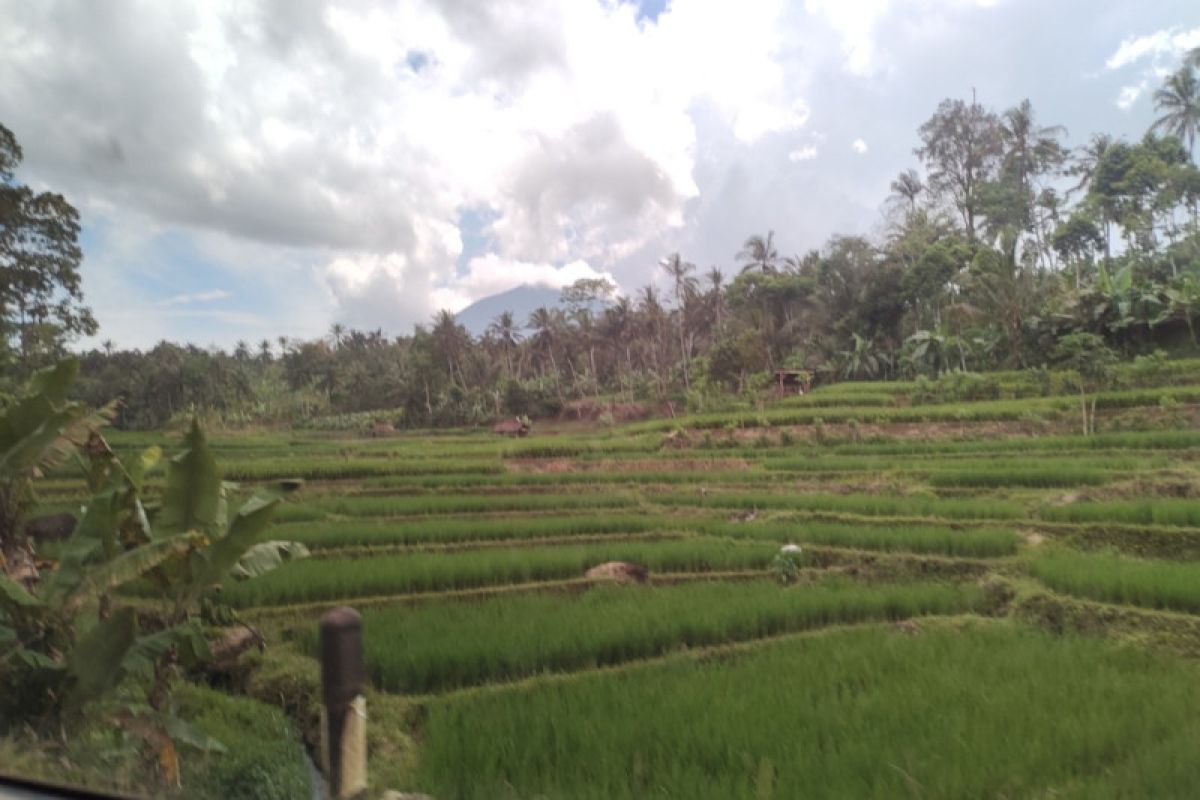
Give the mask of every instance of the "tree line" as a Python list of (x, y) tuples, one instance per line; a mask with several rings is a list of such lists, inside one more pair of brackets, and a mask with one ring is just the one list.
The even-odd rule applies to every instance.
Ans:
[[(150, 427), (196, 411), (221, 415), (225, 422), (293, 422), (317, 415), (374, 411), (410, 426), (475, 424), (506, 414), (554, 415), (577, 400), (598, 397), (701, 409), (760, 392), (776, 369), (805, 369), (819, 380), (877, 379), (1053, 364), (1064, 338), (1086, 333), (1126, 356), (1155, 349), (1195, 350), (1200, 309), (1200, 174), (1193, 151), (1200, 120), (1200, 50), (1192, 52), (1154, 95), (1158, 117), (1138, 142), (1098, 134), (1072, 150), (1063, 128), (1044, 123), (1027, 100), (1007, 109), (991, 109), (974, 100), (945, 99), (917, 130), (916, 163), (891, 182), (883, 237), (834, 236), (818, 251), (780, 254), (772, 231), (749, 236), (731, 264), (701, 268), (679, 253), (667, 254), (658, 265), (668, 290), (650, 284), (628, 294), (601, 280), (583, 280), (564, 290), (560, 306), (539, 308), (527, 320), (501, 313), (481, 336), (473, 336), (446, 310), (402, 337), (334, 325), (325, 339), (241, 342), (230, 352), (164, 343), (144, 352), (102, 347), (83, 354), (79, 386), (89, 403), (122, 397), (121, 425)], [(78, 280), (53, 281), (78, 254), (44, 233), (35, 259), (14, 246), (0, 227), (0, 269), (21, 277), (0, 295), (4, 356), (30, 367), (54, 357), (73, 336), (96, 328), (78, 293)], [(64, 200), (24, 194), (15, 203), (41, 225), (78, 230), (77, 220)], [(0, 184), (9, 199), (20, 148), (0, 126)]]

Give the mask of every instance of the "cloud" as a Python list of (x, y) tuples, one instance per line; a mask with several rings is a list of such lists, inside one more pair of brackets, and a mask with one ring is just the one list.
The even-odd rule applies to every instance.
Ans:
[(851, 145), (854, 152), (860, 155), (866, 154), (868, 151), (868, 144), (861, 138), (856, 138)]
[[(407, 0), (181, 0), (168, 6), (148, 0), (107, 0), (103, 3), (0, 1), (0, 110), (27, 151), (22, 179), (61, 191), (82, 209), (85, 230), (111, 219), (112, 235), (88, 245), (84, 287), (107, 336), (170, 335), (169, 311), (207, 311), (206, 302), (259, 320), (178, 328), (182, 335), (222, 339), (271, 327), (289, 335), (321, 333), (332, 320), (396, 332), (514, 280), (561, 281), (583, 268), (613, 276), (628, 288), (660, 278), (657, 260), (675, 249), (697, 263), (726, 265), (747, 235), (773, 228), (785, 252), (816, 247), (833, 231), (867, 231), (896, 170), (912, 163), (913, 132), (945, 96), (962, 96), (976, 85), (988, 105), (1012, 104), (1029, 94), (1047, 119), (1078, 131), (1106, 129), (1133, 136), (1145, 124), (1111, 105), (1121, 88), (1155, 85), (1148, 71), (1198, 31), (1174, 24), (1192, 11), (1184, 0), (1142, 5), (1067, 0), (1053, 7), (968, 0), (816, 0), (738, 4), (712, 0), (670, 2), (651, 20), (630, 3), (607, 0)], [(118, 321), (133, 297), (164, 312), (152, 329)], [(1105, 70), (1080, 97), (1077, 74), (1107, 61), (1125, 65)], [(1068, 49), (1050, 19), (1085, 20)], [(1137, 24), (1160, 34), (1113, 44)], [(1125, 94), (1126, 108), (1145, 106), (1145, 88)], [(230, 297), (195, 299), (217, 285)], [(1012, 59), (1012, 40), (1031, 56)], [(186, 264), (160, 275), (160, 264)]]
[(1177, 58), (1188, 50), (1200, 46), (1200, 26), (1189, 30), (1182, 31), (1177, 28), (1163, 29), (1150, 34), (1128, 38), (1122, 41), (1116, 50), (1105, 62), (1107, 68), (1111, 70), (1121, 69), (1150, 57), (1156, 60), (1165, 56), (1172, 59)]
[(202, 303), (225, 299), (231, 296), (230, 293), (224, 290), (211, 290), (202, 292), (177, 294), (160, 301), (159, 305), (164, 306), (174, 306), (189, 305), (197, 303)]

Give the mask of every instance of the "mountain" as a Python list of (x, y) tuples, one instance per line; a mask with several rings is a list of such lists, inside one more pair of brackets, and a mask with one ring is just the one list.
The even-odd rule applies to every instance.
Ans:
[[(465, 308), (456, 315), (456, 320), (475, 336), (482, 335), (490, 324), (504, 311), (511, 311), (518, 326), (524, 328), (531, 313), (540, 307), (552, 308), (560, 306), (560, 290), (541, 286), (522, 285), (513, 289), (483, 298)], [(604, 308), (604, 303), (599, 303), (592, 310), (598, 313)]]

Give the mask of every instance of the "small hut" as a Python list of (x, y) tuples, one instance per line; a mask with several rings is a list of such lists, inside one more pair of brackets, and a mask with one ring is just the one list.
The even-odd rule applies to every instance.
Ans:
[(781, 397), (791, 395), (804, 395), (811, 389), (812, 376), (807, 370), (787, 369), (775, 371), (776, 394)]
[(530, 425), (528, 421), (521, 418), (517, 417), (499, 421), (493, 427), (493, 432), (497, 434), (510, 436), (521, 437), (527, 436), (530, 430)]

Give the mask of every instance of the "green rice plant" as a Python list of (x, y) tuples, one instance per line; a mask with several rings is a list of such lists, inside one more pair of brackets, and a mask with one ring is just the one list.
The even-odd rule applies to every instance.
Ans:
[(1151, 608), (1200, 613), (1200, 563), (1145, 559), (1102, 553), (1085, 554), (1056, 549), (1039, 555), (1030, 562), (1033, 575), (1056, 591), (1102, 601)]
[(1067, 522), (1124, 523), (1131, 524), (1200, 527), (1200, 501), (1189, 499), (1175, 499), (1142, 498), (1137, 499), (1091, 502), (1082, 502), (1044, 508), (1040, 516), (1045, 520)]
[(221, 600), (234, 607), (273, 605), (345, 599), (364, 596), (456, 590), (493, 585), (580, 578), (588, 568), (608, 561), (631, 561), (646, 567), (651, 573), (727, 571), (765, 568), (778, 548), (772, 543), (739, 542), (706, 538), (647, 542), (622, 542), (546, 547), (489, 548), (451, 553), (416, 552), (359, 559), (328, 559), (295, 561), (255, 580), (227, 586)]
[(1086, 437), (1076, 436), (1016, 437), (996, 440), (940, 441), (929, 442), (909, 441), (859, 445), (842, 445), (831, 448), (829, 452), (846, 455), (910, 455), (965, 454), (992, 452), (1011, 452), (1052, 451), (1057, 454), (1069, 451), (1122, 450), (1185, 450), (1200, 447), (1200, 431), (1149, 431), (1142, 432), (1101, 433)]
[(230, 480), (259, 480), (290, 477), (325, 480), (356, 479), (377, 476), (400, 475), (482, 475), (503, 473), (504, 467), (497, 461), (415, 458), (402, 461), (378, 458), (363, 458), (318, 460), (311, 458), (272, 458), (249, 461), (237, 461), (224, 465), (223, 476)]
[[(767, 580), (745, 583), (701, 582), (669, 587), (598, 587), (571, 599), (557, 594), (502, 596), (475, 602), (458, 601), (423, 604), (419, 607), (368, 609), (362, 613), (368, 671), (376, 686), (387, 691), (428, 692), (487, 682), (512, 680), (547, 671), (577, 670), (656, 656), (681, 647), (696, 647), (772, 636), (786, 632), (871, 619), (898, 619), (924, 614), (945, 614), (980, 608), (985, 601), (983, 590), (976, 586), (929, 583), (869, 586), (846, 581), (830, 581), (785, 589)], [(315, 646), (315, 632), (305, 631), (310, 646)]]
[(932, 485), (942, 487), (967, 487), (974, 488), (1019, 487), (1046, 488), (1104, 484), (1112, 479), (1112, 473), (1098, 469), (1081, 466), (1064, 467), (1051, 465), (1041, 466), (1028, 465), (1024, 466), (997, 465), (993, 467), (978, 467), (966, 469), (948, 468), (929, 472), (925, 479)]
[(698, 529), (710, 535), (812, 544), (890, 552), (905, 552), (973, 558), (983, 558), (1013, 555), (1017, 550), (1017, 536), (1011, 529), (977, 528), (958, 530), (945, 526), (929, 525), (881, 525), (806, 521), (784, 522), (702, 522)]
[(593, 493), (576, 494), (444, 495), (427, 495), (392, 497), (361, 497), (335, 498), (285, 505), (278, 510), (275, 519), (283, 522), (292, 521), (317, 520), (328, 516), (367, 517), (395, 517), (453, 513), (477, 513), (523, 511), (549, 511), (582, 508), (617, 508), (633, 506), (637, 501), (633, 496)]
[(699, 497), (689, 494), (666, 493), (652, 496), (654, 502), (669, 506), (694, 506), (702, 508), (763, 509), (780, 509), (843, 513), (872, 516), (941, 517), (959, 519), (1016, 519), (1024, 516), (1024, 511), (1013, 503), (993, 498), (940, 498), (921, 496), (898, 497), (894, 496), (857, 494), (838, 495), (765, 493), (731, 493), (712, 493)]
[(311, 549), (350, 547), (368, 547), (501, 540), (515, 540), (566, 537), (578, 535), (628, 534), (678, 530), (691, 524), (679, 518), (658, 515), (607, 513), (583, 516), (508, 517), (494, 518), (475, 516), (471, 518), (427, 519), (403, 522), (366, 520), (303, 522), (275, 526), (273, 530), (279, 538), (303, 543)]
[(718, 470), (682, 469), (675, 471), (646, 471), (634, 469), (615, 471), (591, 469), (574, 472), (557, 472), (549, 473), (521, 472), (498, 475), (434, 475), (392, 476), (367, 480), (362, 483), (362, 487), (372, 489), (399, 488), (480, 487), (537, 487), (548, 486), (617, 484), (636, 485), (670, 485), (700, 483), (716, 485), (757, 484), (787, 480), (789, 476), (781, 474), (770, 474), (756, 468), (737, 470)]
[(1062, 638), (1012, 625), (980, 621), (957, 628), (930, 626), (915, 636), (877, 626), (806, 636), (712, 659), (682, 658), (643, 668), (432, 700), (422, 727), (424, 747), (411, 788), (445, 798), (539, 797), (614, 800), (649, 797), (705, 799), (748, 798), (1061, 798), (1191, 797), (1200, 783), (1200, 763), (1193, 754), (1200, 736), (1200, 671), (1195, 662), (1116, 646), (1098, 639)]

